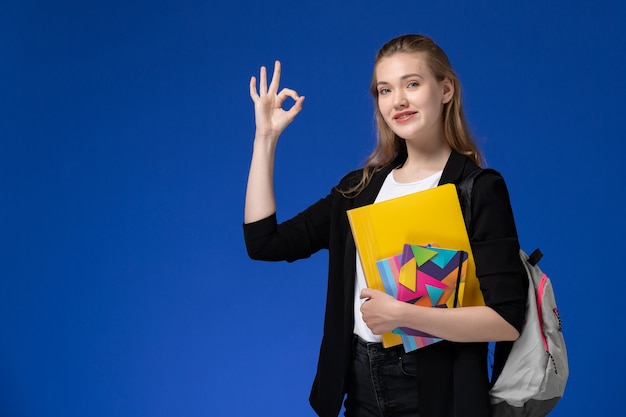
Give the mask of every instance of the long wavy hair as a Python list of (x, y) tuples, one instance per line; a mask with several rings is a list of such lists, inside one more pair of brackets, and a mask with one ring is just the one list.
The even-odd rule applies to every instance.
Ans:
[(370, 92), (374, 98), (375, 116), (377, 127), (377, 143), (375, 148), (366, 160), (360, 181), (344, 190), (339, 190), (345, 197), (353, 197), (359, 194), (369, 183), (373, 174), (385, 167), (398, 158), (407, 156), (407, 150), (405, 141), (394, 133), (384, 120), (378, 106), (378, 93), (375, 66), (383, 59), (398, 53), (422, 53), (426, 59), (427, 64), (433, 74), (438, 81), (442, 81), (447, 78), (451, 80), (454, 86), (454, 94), (451, 100), (444, 104), (442, 117), (444, 138), (452, 149), (468, 157), (481, 167), (482, 157), (474, 141), (465, 119), (461, 97), (461, 86), (458, 77), (453, 69), (445, 52), (429, 37), (416, 34), (408, 34), (392, 39), (381, 48), (376, 55), (373, 74), (370, 86)]

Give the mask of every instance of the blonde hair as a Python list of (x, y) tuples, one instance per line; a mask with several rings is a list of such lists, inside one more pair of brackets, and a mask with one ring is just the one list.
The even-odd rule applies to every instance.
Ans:
[(373, 174), (390, 164), (398, 157), (406, 157), (407, 153), (406, 144), (404, 140), (396, 135), (386, 123), (378, 107), (378, 94), (376, 74), (375, 69), (380, 60), (398, 53), (423, 53), (426, 58), (427, 65), (437, 80), (442, 81), (447, 78), (454, 84), (454, 94), (450, 101), (444, 105), (442, 118), (444, 138), (453, 150), (468, 157), (478, 165), (482, 166), (482, 158), (469, 129), (464, 115), (461, 98), (461, 87), (460, 82), (450, 63), (446, 54), (432, 39), (426, 36), (414, 34), (410, 34), (397, 37), (386, 43), (378, 52), (375, 59), (374, 70), (370, 86), (370, 91), (375, 101), (375, 116), (377, 127), (377, 143), (375, 148), (366, 160), (360, 181), (346, 190), (339, 190), (345, 197), (353, 197), (359, 194), (369, 183)]

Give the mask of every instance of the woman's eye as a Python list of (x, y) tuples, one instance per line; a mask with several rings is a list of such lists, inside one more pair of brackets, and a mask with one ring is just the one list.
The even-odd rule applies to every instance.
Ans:
[(387, 88), (383, 88), (379, 90), (379, 94), (382, 95), (388, 94), (391, 91)]
[(419, 86), (419, 83), (417, 82), (410, 82), (408, 85), (409, 88), (414, 88)]

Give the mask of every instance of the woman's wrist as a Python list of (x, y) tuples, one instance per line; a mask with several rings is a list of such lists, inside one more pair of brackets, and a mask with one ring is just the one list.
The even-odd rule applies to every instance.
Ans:
[(262, 133), (256, 132), (254, 139), (254, 147), (257, 148), (268, 150), (273, 152), (275, 150), (278, 139), (278, 135), (270, 133)]

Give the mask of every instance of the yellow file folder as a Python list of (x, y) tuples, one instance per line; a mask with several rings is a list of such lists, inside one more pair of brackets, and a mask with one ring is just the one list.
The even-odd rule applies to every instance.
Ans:
[[(428, 190), (350, 210), (347, 213), (355, 242), (361, 261), (368, 287), (376, 290), (384, 291), (384, 287), (376, 265), (377, 261), (394, 256), (402, 252), (404, 244), (429, 245), (466, 251), (469, 257), (465, 284), (460, 285), (458, 297), (460, 306), (485, 305), (476, 275), (475, 265), (456, 189), (453, 184), (446, 184)], [(400, 336), (391, 332), (383, 335), (383, 343), (385, 347), (398, 345), (402, 343)]]

